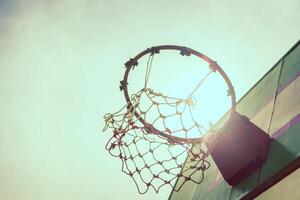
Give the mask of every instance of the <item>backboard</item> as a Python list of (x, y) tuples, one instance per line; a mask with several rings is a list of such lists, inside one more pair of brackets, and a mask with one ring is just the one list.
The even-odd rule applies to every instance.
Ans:
[(205, 199), (206, 200), (225, 199), (229, 200), (240, 199), (252, 199), (257, 197), (262, 193), (269, 190), (277, 183), (300, 167), (300, 144), (299, 146), (300, 139), (300, 40), (241, 98), (237, 104), (237, 111), (241, 114), (246, 116), (255, 124), (269, 134), (271, 138), (267, 160), (261, 168), (253, 173), (252, 175), (237, 185), (233, 187), (227, 184), (223, 179), (212, 159), (210, 158), (212, 165), (207, 171), (205, 179), (203, 183), (199, 185), (187, 182), (180, 191), (171, 193), (169, 199), (174, 200), (180, 199), (191, 200)]

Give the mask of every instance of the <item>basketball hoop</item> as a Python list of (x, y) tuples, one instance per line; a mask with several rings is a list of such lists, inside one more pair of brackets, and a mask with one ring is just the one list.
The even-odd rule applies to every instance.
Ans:
[[(207, 128), (202, 125), (195, 119), (192, 108), (196, 101), (193, 95), (208, 77), (213, 73), (218, 73), (223, 77), (228, 88), (228, 94), (231, 100), (231, 105), (229, 117), (235, 112), (235, 106), (236, 102), (234, 89), (228, 77), (219, 65), (207, 56), (187, 47), (171, 45), (164, 45), (149, 48), (140, 53), (136, 56), (125, 63), (125, 73), (122, 81), (120, 81), (120, 89), (124, 94), (126, 102), (125, 107), (114, 113), (108, 113), (104, 116), (105, 124), (104, 131), (108, 129), (112, 130), (113, 135), (107, 143), (106, 148), (112, 156), (117, 157), (122, 161), (122, 171), (132, 177), (138, 189), (139, 193), (144, 194), (151, 186), (157, 193), (163, 185), (169, 185), (175, 191), (179, 191), (186, 181), (191, 181), (198, 184), (202, 182), (204, 177), (204, 172), (209, 168), (210, 164), (207, 160), (208, 154), (204, 142), (208, 140), (204, 133), (215, 131), (211, 128)], [(183, 56), (195, 56), (208, 64), (209, 68), (209, 72), (202, 78), (186, 98), (171, 97), (147, 87), (153, 59), (155, 55), (167, 50), (172, 51), (178, 51)], [(134, 94), (128, 94), (128, 77), (131, 70), (138, 66), (140, 58), (149, 55), (146, 68), (145, 81), (144, 87)], [(169, 126), (165, 123), (167, 119), (173, 117), (179, 118), (180, 129), (176, 129)], [(187, 115), (192, 124), (189, 128), (184, 125), (183, 120)], [(162, 106), (167, 107), (170, 111), (167, 115), (162, 111)], [(147, 120), (150, 115), (156, 115), (155, 120), (151, 122)], [(156, 124), (159, 120), (163, 126), (158, 128)], [(146, 101), (148, 102), (147, 106), (141, 106)], [(180, 184), (175, 185), (177, 179)], [(157, 113), (152, 113), (153, 108)]]

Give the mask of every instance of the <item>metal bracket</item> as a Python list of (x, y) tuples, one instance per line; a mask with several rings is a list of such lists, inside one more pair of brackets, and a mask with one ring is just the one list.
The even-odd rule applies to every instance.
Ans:
[(122, 81), (121, 79), (119, 88), (121, 91), (124, 90), (124, 88), (129, 84), (123, 80)]
[(137, 60), (136, 60), (132, 58), (130, 58), (130, 60), (125, 63), (125, 68), (131, 67), (132, 66), (134, 70), (134, 67), (138, 65), (138, 64)]
[(186, 47), (182, 47), (181, 51), (180, 52), (181, 55), (184, 56), (190, 56), (191, 54), (190, 50)]
[(159, 54), (160, 53), (160, 49), (159, 48), (154, 46), (155, 47), (152, 47), (148, 49), (151, 53), (151, 55), (155, 54)]
[(216, 72), (218, 65), (216, 61), (213, 61), (213, 63), (209, 64), (209, 68), (214, 72)]

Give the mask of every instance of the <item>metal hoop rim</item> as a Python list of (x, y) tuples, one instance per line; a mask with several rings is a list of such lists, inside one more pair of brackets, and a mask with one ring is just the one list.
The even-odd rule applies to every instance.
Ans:
[[(131, 105), (130, 96), (128, 93), (128, 82), (129, 73), (131, 69), (138, 65), (138, 60), (144, 56), (148, 54), (154, 54), (158, 53), (162, 50), (175, 50), (180, 51), (181, 56), (188, 56), (193, 55), (208, 63), (210, 67), (213, 67), (213, 70), (218, 72), (222, 76), (226, 83), (228, 87), (228, 94), (231, 98), (231, 105), (230, 114), (227, 120), (229, 120), (230, 116), (235, 113), (236, 107), (236, 97), (235, 93), (234, 88), (228, 76), (218, 64), (213, 60), (209, 57), (199, 52), (188, 47), (183, 46), (171, 45), (162, 45), (158, 46), (154, 46), (146, 49), (138, 54), (133, 58), (124, 64), (126, 69), (122, 81), (120, 81), (121, 85), (120, 84), (120, 89), (123, 93), (128, 106), (129, 108)], [(177, 143), (180, 142), (197, 144), (202, 142), (203, 137), (193, 138), (183, 138), (175, 136), (171, 136), (156, 129), (152, 125), (152, 128), (162, 136), (169, 140), (171, 142)], [(143, 118), (135, 110), (134, 114), (144, 126), (145, 125), (149, 126)]]

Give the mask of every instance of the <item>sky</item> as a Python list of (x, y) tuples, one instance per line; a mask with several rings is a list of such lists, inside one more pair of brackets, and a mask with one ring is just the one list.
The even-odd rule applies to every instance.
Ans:
[[(128, 199), (168, 199), (170, 188), (162, 189), (158, 195), (151, 190), (143, 196), (139, 195), (132, 180), (120, 171), (121, 167), (120, 161), (112, 157), (103, 149), (110, 136), (109, 132), (101, 132), (104, 125), (103, 114), (119, 109), (124, 103), (123, 97), (118, 88), (124, 72), (124, 63), (143, 49), (156, 45), (167, 44), (174, 44), (187, 46), (209, 55), (219, 63), (229, 76), (235, 88), (238, 99), (261, 77), (273, 66), (288, 49), (300, 39), (300, 2), (296, 0), (262, 0), (244, 1), (240, 0), (222, 1), (214, 0), (210, 1), (194, 0), (176, 2), (171, 0), (157, 1), (131, 0), (124, 1), (110, 0), (49, 0), (39, 1), (35, 0), (19, 1), (0, 0), (0, 118), (0, 198), (14, 200), (60, 200), (107, 199), (111, 200)], [(169, 70), (170, 74), (175, 76), (175, 71)], [(157, 84), (164, 84), (163, 80), (158, 80)]]

